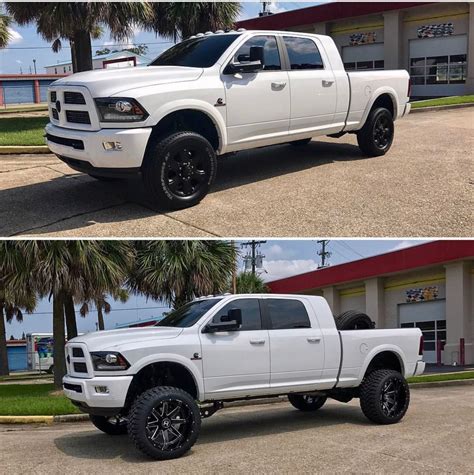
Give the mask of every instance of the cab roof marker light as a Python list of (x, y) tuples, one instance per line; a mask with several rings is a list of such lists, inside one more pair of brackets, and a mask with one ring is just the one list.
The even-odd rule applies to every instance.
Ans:
[(214, 33), (217, 34), (223, 34), (224, 32), (224, 30), (218, 30)]
[(205, 36), (209, 36), (214, 34), (213, 33), (212, 31), (208, 31), (204, 33)]

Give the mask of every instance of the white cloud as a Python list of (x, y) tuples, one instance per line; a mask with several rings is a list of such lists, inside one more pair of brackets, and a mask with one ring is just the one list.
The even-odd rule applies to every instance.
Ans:
[(266, 281), (269, 281), (300, 274), (311, 271), (316, 270), (318, 265), (316, 261), (312, 259), (282, 260), (264, 260), (264, 267), (267, 272), (260, 276)]
[(403, 249), (417, 245), (421, 244), (427, 241), (413, 240), (403, 240), (395, 245), (395, 246), (387, 251), (385, 252), (391, 252)]
[(283, 7), (278, 5), (278, 2), (270, 2), (268, 6), (267, 7), (268, 11), (275, 14), (276, 13), (281, 13), (287, 11), (287, 9)]
[(20, 60), (16, 60), (14, 61), (18, 64), (22, 64), (24, 63)]
[(10, 35), (10, 39), (9, 44), (12, 44), (19, 43), (23, 40), (23, 36), (18, 32), (9, 27), (8, 30)]

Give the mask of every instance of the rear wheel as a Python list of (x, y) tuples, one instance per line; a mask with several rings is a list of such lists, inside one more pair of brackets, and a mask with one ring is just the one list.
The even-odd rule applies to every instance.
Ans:
[(364, 313), (352, 310), (348, 310), (335, 317), (336, 326), (338, 330), (348, 330), (367, 329), (371, 329), (375, 327), (374, 323), (369, 316)]
[(408, 385), (405, 379), (399, 372), (392, 370), (376, 370), (369, 374), (363, 381), (360, 387), (360, 402), (361, 408), (365, 416), (373, 422), (380, 424), (391, 424), (399, 422), (403, 417), (408, 409), (410, 398), (410, 394)]
[(127, 420), (119, 416), (107, 417), (103, 416), (89, 415), (90, 419), (94, 426), (103, 432), (109, 435), (122, 435), (127, 433)]
[(376, 108), (371, 111), (362, 129), (357, 132), (357, 138), (360, 149), (368, 156), (381, 156), (388, 152), (392, 145), (394, 134), (394, 124), (392, 115), (389, 110), (382, 108)]
[(288, 143), (291, 145), (297, 147), (305, 146), (309, 144), (311, 142), (312, 138), (306, 138), (308, 139), (303, 139), (290, 142)]
[(129, 420), (129, 434), (135, 445), (140, 451), (152, 458), (162, 460), (180, 457), (192, 447), (198, 438), (201, 424), (201, 419), (199, 407), (190, 394), (180, 389), (172, 387), (156, 387), (145, 392), (136, 398), (131, 410)]
[(295, 394), (289, 394), (288, 397), (290, 403), (296, 408), (302, 411), (307, 412), (315, 411), (319, 409), (323, 406), (327, 399), (326, 397), (322, 396), (303, 395)]

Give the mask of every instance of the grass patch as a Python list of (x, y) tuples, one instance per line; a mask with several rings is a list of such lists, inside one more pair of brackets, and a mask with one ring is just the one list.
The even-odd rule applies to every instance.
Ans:
[(459, 96), (445, 97), (433, 99), (412, 102), (412, 109), (427, 107), (439, 106), (448, 105), (452, 105), (468, 103), (474, 103), (474, 95), (466, 95), (464, 96)]
[(31, 112), (44, 111), (48, 111), (48, 107), (45, 103), (40, 105), (32, 105), (20, 106), (22, 105), (6, 107), (8, 108), (2, 107), (0, 108), (0, 116), (2, 115), (1, 114), (19, 112)]
[(25, 117), (21, 118), (13, 117), (4, 118), (0, 117), (0, 146), (7, 146), (38, 145), (45, 145), (43, 136), (44, 134), (44, 128), (49, 121), (49, 117)]
[(55, 389), (53, 384), (4, 384), (0, 386), (0, 415), (12, 416), (23, 415), (57, 415), (79, 413), (81, 412), (63, 395), (51, 394)]
[(462, 380), (469, 379), (474, 379), (474, 371), (463, 371), (465, 372), (450, 373), (446, 374), (442, 374), (424, 375), (407, 378), (407, 382), (411, 383), (437, 382), (440, 381)]

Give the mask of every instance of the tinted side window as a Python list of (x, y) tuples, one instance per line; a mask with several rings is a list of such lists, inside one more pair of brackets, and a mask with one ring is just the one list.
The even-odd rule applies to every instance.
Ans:
[(284, 41), (288, 52), (291, 68), (292, 70), (303, 69), (324, 69), (323, 62), (319, 51), (313, 40), (307, 38), (289, 37), (284, 36)]
[(260, 46), (264, 48), (264, 70), (281, 70), (281, 62), (276, 40), (275, 36), (258, 36), (250, 39), (241, 46), (234, 57), (234, 62), (244, 62), (250, 60), (250, 48), (253, 46)]
[(213, 322), (219, 322), (222, 315), (226, 315), (230, 309), (240, 308), (242, 312), (242, 325), (240, 329), (241, 331), (256, 330), (260, 330), (262, 327), (259, 302), (258, 299), (238, 299), (224, 306), (213, 318)]
[(283, 299), (266, 299), (265, 302), (266, 302), (273, 330), (274, 329), (310, 328), (311, 326), (308, 314), (303, 303), (297, 300)]

